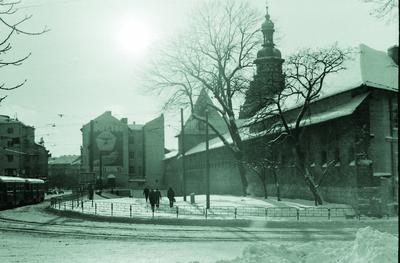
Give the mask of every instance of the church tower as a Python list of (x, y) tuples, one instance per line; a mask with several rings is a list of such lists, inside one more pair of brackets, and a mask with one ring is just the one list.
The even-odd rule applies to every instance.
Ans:
[(245, 100), (240, 113), (239, 118), (250, 118), (258, 111), (267, 105), (269, 100), (280, 91), (283, 89), (284, 79), (282, 72), (282, 65), (284, 61), (281, 57), (281, 52), (276, 48), (273, 40), (274, 28), (274, 24), (271, 20), (268, 12), (268, 8), (267, 6), (265, 20), (261, 27), (261, 29), (263, 36), (263, 41), (262, 48), (258, 51), (257, 56), (254, 62), (256, 66), (256, 73), (250, 83), (250, 87), (246, 93)]

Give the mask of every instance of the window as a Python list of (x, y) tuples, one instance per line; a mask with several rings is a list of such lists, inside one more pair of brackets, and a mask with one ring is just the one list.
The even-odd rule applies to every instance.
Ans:
[(135, 167), (133, 166), (129, 166), (129, 172), (130, 174), (134, 174), (135, 172)]
[(13, 145), (13, 141), (12, 140), (8, 140), (7, 142), (7, 146), (10, 147), (14, 146)]
[(133, 144), (134, 142), (134, 136), (132, 135), (128, 137), (128, 142), (129, 144)]
[(8, 162), (13, 162), (14, 158), (14, 156), (12, 155), (7, 155)]
[(20, 144), (20, 138), (16, 137), (18, 138), (13, 138), (12, 140), (12, 144), (15, 145), (16, 144)]
[(394, 129), (398, 129), (398, 104), (397, 99), (392, 99), (390, 102), (391, 120), (392, 128)]
[(130, 159), (134, 159), (134, 152), (129, 152), (129, 157)]
[(336, 148), (334, 154), (335, 167), (337, 167), (341, 166), (340, 152), (339, 148)]
[(335, 159), (335, 163), (340, 163), (340, 150), (337, 148), (336, 147), (334, 155)]
[(281, 157), (281, 166), (286, 165), (286, 159), (285, 155), (282, 154)]
[(8, 127), (7, 130), (8, 133), (11, 134), (15, 131), (14, 130), (12, 127)]

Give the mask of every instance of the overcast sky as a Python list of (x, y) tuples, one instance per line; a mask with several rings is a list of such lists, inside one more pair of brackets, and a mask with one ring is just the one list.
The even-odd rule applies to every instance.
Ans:
[[(32, 37), (19, 35), (13, 39), (15, 55), (23, 55), (32, 51), (32, 56), (20, 67), (1, 69), (0, 76), (11, 85), (27, 79), (27, 83), (22, 88), (6, 93), (10, 96), (0, 105), (0, 114), (15, 116), (26, 124), (36, 126), (36, 140), (43, 136), (46, 146), (55, 157), (64, 154), (79, 154), (81, 142), (80, 128), (91, 119), (110, 109), (117, 118), (127, 117), (129, 122), (144, 123), (161, 114), (162, 99), (146, 94), (139, 80), (140, 68), (147, 63), (152, 54), (152, 48), (183, 28), (191, 11), (201, 0), (22, 0), (17, 15), (33, 14), (32, 19), (26, 23), (24, 28), (37, 31), (46, 26), (52, 30), (44, 35)], [(375, 49), (385, 50), (390, 46), (398, 43), (398, 33), (397, 22), (389, 24), (370, 15), (371, 5), (355, 0), (269, 0), (270, 14), (279, 32), (279, 41), (276, 46), (282, 51), (283, 57), (303, 47), (322, 47), (338, 41), (341, 46), (358, 46), (361, 42)], [(179, 126), (179, 110), (166, 115), (167, 130), (166, 137), (166, 147), (176, 148), (176, 143), (173, 137)], [(263, 15), (265, 8), (265, 0), (253, 0), (249, 2), (259, 8)], [(0, 28), (0, 35), (4, 35), (4, 28)]]

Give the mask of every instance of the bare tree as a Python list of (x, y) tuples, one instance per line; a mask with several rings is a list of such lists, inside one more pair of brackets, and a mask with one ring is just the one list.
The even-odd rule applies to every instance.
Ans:
[[(243, 145), (237, 122), (237, 112), (235, 108), (235, 100), (242, 95), (245, 89), (247, 89), (256, 47), (259, 43), (258, 35), (260, 14), (256, 9), (250, 7), (248, 3), (235, 1), (210, 1), (195, 12), (192, 17), (193, 21), (189, 24), (188, 29), (182, 37), (163, 50), (153, 64), (153, 68), (147, 76), (151, 79), (151, 85), (169, 96), (168, 104), (174, 106), (184, 103), (188, 104), (193, 108), (194, 96), (198, 94), (200, 89), (204, 89), (216, 102), (208, 105), (220, 114), (232, 139), (232, 144), (211, 122), (207, 123), (209, 127), (222, 141), (231, 152), (236, 160), (242, 184), (243, 195), (246, 194), (248, 184), (246, 176), (246, 169), (243, 163)], [(192, 116), (199, 121), (206, 122), (205, 118), (197, 115), (192, 110)]]
[[(21, 1), (14, 1), (0, 0), (0, 28), (2, 28), (0, 31), (6, 33), (0, 35), (0, 68), (8, 66), (17, 66), (21, 65), (24, 61), (30, 57), (31, 53), (21, 57), (12, 59), (13, 58), (9, 58), (9, 54), (12, 50), (11, 38), (14, 34), (33, 35), (39, 35), (44, 33), (49, 30), (45, 28), (38, 32), (31, 32), (23, 30), (21, 26), (33, 16), (26, 16), (18, 20), (12, 19), (10, 18), (15, 16), (15, 15), (18, 10), (17, 6)], [(26, 79), (18, 84), (7, 87), (5, 83), (0, 83), (0, 90), (7, 91), (19, 88), (20, 87), (25, 84), (27, 80)], [(0, 97), (0, 102), (4, 100), (8, 96), (6, 95)]]
[(363, 2), (372, 4), (373, 8), (370, 14), (380, 19), (387, 18), (389, 22), (393, 20), (393, 19), (397, 19), (398, 21), (398, 0), (362, 0)]
[[(285, 84), (282, 90), (274, 97), (268, 99), (268, 105), (252, 119), (256, 122), (260, 122), (265, 125), (267, 119), (269, 123), (265, 130), (270, 142), (277, 143), (284, 143), (290, 147), (298, 174), (303, 177), (315, 200), (316, 205), (322, 204), (322, 199), (318, 189), (329, 170), (329, 168), (334, 162), (327, 163), (327, 167), (317, 181), (315, 176), (313, 176), (307, 164), (307, 150), (305, 147), (304, 136), (308, 119), (312, 106), (312, 102), (320, 97), (322, 88), (325, 80), (327, 76), (341, 71), (345, 69), (344, 62), (350, 58), (351, 49), (341, 49), (335, 44), (328, 48), (315, 50), (307, 49), (302, 50), (293, 55), (289, 56), (284, 64)], [(296, 104), (298, 106), (294, 116), (286, 111), (288, 103)]]

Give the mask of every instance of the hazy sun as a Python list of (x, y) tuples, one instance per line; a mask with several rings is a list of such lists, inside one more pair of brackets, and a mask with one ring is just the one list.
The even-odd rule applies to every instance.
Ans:
[(154, 37), (149, 27), (143, 22), (139, 20), (126, 19), (120, 21), (117, 25), (116, 35), (117, 43), (118, 47), (125, 52), (133, 55), (137, 55), (141, 53), (150, 45), (154, 38)]

